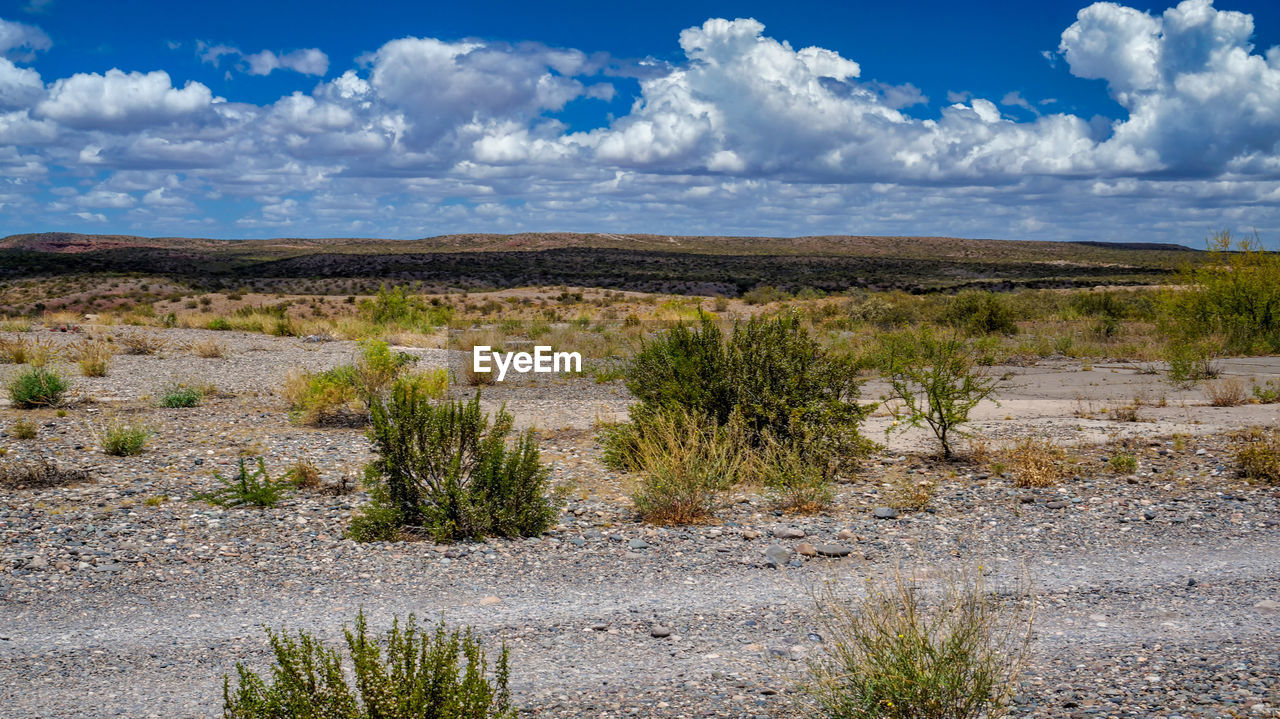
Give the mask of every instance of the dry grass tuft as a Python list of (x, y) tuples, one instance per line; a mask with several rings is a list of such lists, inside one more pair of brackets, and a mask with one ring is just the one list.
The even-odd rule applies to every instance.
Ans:
[(924, 509), (932, 498), (935, 483), (919, 475), (911, 474), (901, 467), (894, 467), (885, 475), (886, 499), (888, 506), (905, 511), (919, 511)]
[(1211, 381), (1205, 384), (1204, 391), (1211, 405), (1215, 407), (1233, 407), (1241, 405), (1248, 401), (1250, 394), (1249, 389), (1241, 379), (1234, 377), (1226, 377)]
[(165, 349), (169, 343), (163, 338), (149, 333), (135, 331), (119, 335), (117, 339), (126, 354), (144, 356), (148, 356), (157, 354)]
[(109, 343), (98, 340), (86, 340), (73, 345), (70, 350), (70, 355), (77, 363), (83, 376), (90, 377), (105, 377), (108, 373), (114, 353), (114, 349)]
[(1005, 462), (1014, 475), (1014, 484), (1018, 487), (1052, 487), (1066, 475), (1065, 452), (1050, 440), (1028, 437), (1019, 441), (1012, 447), (1004, 451)]
[(89, 473), (84, 470), (62, 468), (47, 458), (42, 458), (36, 461), (22, 462), (8, 462), (0, 465), (0, 486), (10, 489), (40, 489), (71, 485), (88, 481)]
[(214, 359), (226, 357), (228, 352), (225, 345), (215, 340), (201, 340), (190, 343), (187, 348), (190, 353), (198, 357)]

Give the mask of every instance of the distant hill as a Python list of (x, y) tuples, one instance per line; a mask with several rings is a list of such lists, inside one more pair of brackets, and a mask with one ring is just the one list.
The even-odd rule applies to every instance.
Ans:
[(190, 282), (229, 282), (249, 278), (355, 278), (401, 282), (418, 281), (441, 287), (474, 288), (548, 284), (607, 287), (651, 291), (739, 293), (760, 284), (837, 291), (857, 287), (927, 291), (980, 285), (998, 288), (1157, 283), (1196, 251), (1179, 245), (1152, 243), (1054, 242), (936, 237), (848, 236), (762, 237), (584, 233), (459, 234), (408, 240), (354, 238), (239, 240), (60, 233), (19, 234), (0, 239), (0, 277), (103, 272), (138, 272), (179, 277)]

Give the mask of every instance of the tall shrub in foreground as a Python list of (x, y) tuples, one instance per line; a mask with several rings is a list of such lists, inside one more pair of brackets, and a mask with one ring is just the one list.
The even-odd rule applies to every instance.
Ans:
[(342, 655), (309, 633), (266, 630), (275, 659), (268, 681), (238, 662), (235, 690), (229, 676), (223, 679), (223, 719), (380, 719), (396, 717), (430, 717), (434, 719), (516, 719), (509, 692), (509, 654), (504, 646), (491, 671), (481, 643), (470, 630), (449, 632), (442, 621), (433, 632), (418, 626), (412, 614), (403, 625), (396, 619), (384, 637), (370, 637), (363, 610), (357, 616), (353, 629), (345, 629), (345, 646), (354, 683), (349, 682)]
[(371, 486), (372, 504), (352, 521), (351, 536), (361, 540), (391, 539), (401, 532), (427, 535), (440, 542), (493, 535), (509, 537), (538, 535), (550, 526), (556, 513), (546, 494), (550, 469), (541, 463), (538, 448), (531, 432), (520, 433), (510, 447), (507, 442), (514, 418), (502, 408), (492, 420), (480, 410), (479, 393), (469, 401), (434, 402), (417, 383), (400, 381), (392, 389), (388, 398), (376, 398), (371, 408), (372, 427), (369, 434), (378, 455), (365, 472)]
[(970, 411), (983, 400), (995, 394), (996, 379), (985, 374), (979, 364), (981, 351), (971, 342), (953, 333), (938, 333), (926, 327), (887, 334), (882, 339), (879, 361), (881, 371), (890, 385), (889, 397), (895, 420), (917, 427), (927, 426), (939, 441), (944, 457), (950, 459), (953, 455), (951, 443), (960, 426), (968, 422)]

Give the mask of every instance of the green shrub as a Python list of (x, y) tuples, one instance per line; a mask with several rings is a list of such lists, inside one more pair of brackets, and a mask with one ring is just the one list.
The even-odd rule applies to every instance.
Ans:
[(1280, 484), (1280, 429), (1264, 429), (1260, 427), (1253, 427), (1237, 433), (1232, 437), (1233, 451), (1243, 477), (1273, 485)]
[(113, 456), (132, 456), (140, 454), (153, 433), (149, 428), (143, 425), (112, 421), (101, 431), (101, 440), (103, 449), (106, 454)]
[[(405, 353), (392, 353), (387, 342), (367, 340), (360, 342), (355, 362), (320, 372), (295, 372), (287, 379), (283, 394), (295, 421), (310, 426), (341, 425), (361, 425), (367, 422), (369, 407), (374, 400), (384, 394), (389, 386), (401, 377), (407, 366), (417, 360), (415, 356)], [(437, 396), (447, 388), (447, 369), (415, 376), (422, 391)]]
[(1280, 381), (1273, 379), (1265, 382), (1265, 383), (1253, 386), (1252, 393), (1259, 403), (1264, 404), (1270, 404), (1280, 402)]
[(993, 719), (1007, 714), (1006, 706), (1029, 654), (1033, 609), (1025, 588), (1019, 587), (1010, 599), (1001, 599), (985, 587), (980, 569), (942, 576), (939, 587), (896, 573), (888, 579), (872, 579), (845, 593), (838, 584), (830, 584), (816, 596), (818, 619), (824, 639), (821, 652), (810, 661), (807, 691), (812, 716), (833, 719)]
[(951, 434), (968, 421), (970, 411), (983, 400), (995, 394), (996, 379), (985, 374), (977, 364), (982, 350), (966, 339), (954, 335), (937, 333), (926, 327), (914, 330), (905, 330), (885, 335), (881, 339), (879, 362), (881, 370), (890, 386), (889, 396), (895, 421), (916, 427), (928, 426), (940, 443), (945, 458), (952, 458)]
[(970, 290), (962, 292), (951, 298), (942, 314), (940, 319), (944, 322), (974, 335), (1000, 334), (1012, 336), (1018, 332), (1011, 303), (1006, 296), (991, 292)]
[(719, 426), (705, 417), (690, 414), (681, 409), (669, 409), (645, 419), (645, 431), (639, 436), (634, 450), (639, 480), (630, 495), (642, 521), (657, 524), (686, 524), (706, 520), (715, 514), (722, 493), (733, 485), (744, 470), (748, 454), (738, 424)]
[(223, 317), (215, 317), (207, 323), (206, 328), (210, 330), (221, 331), (228, 331), (232, 329), (232, 326), (229, 320)]
[(602, 433), (607, 459), (623, 462), (613, 466), (627, 470), (625, 459), (633, 454), (632, 448), (618, 444), (644, 435), (649, 418), (663, 412), (676, 411), (707, 418), (719, 427), (739, 422), (745, 444), (756, 450), (771, 442), (794, 448), (830, 478), (850, 467), (849, 462), (871, 446), (857, 431), (872, 407), (858, 405), (860, 385), (852, 358), (827, 352), (801, 325), (798, 315), (793, 313), (773, 319), (753, 318), (744, 324), (737, 324), (727, 339), (712, 319), (704, 315), (696, 328), (681, 324), (645, 343), (627, 370), (627, 387), (640, 402), (629, 410), (634, 429)]
[[(436, 404), (413, 383), (397, 382), (386, 399), (377, 398), (371, 407), (372, 428), (369, 434), (378, 455), (366, 475), (369, 481), (386, 492), (372, 496), (376, 506), (381, 498), (395, 510), (388, 514), (385, 506), (375, 508), (381, 517), (398, 520), (405, 531), (426, 534), (439, 541), (495, 535), (509, 537), (538, 535), (550, 526), (556, 513), (546, 494), (550, 470), (540, 462), (538, 448), (531, 431), (519, 435), (511, 448), (505, 444), (513, 423), (512, 416), (501, 408), (492, 421), (480, 411), (479, 394), (469, 401), (450, 401)], [(353, 537), (366, 538), (359, 535), (361, 523), (353, 524)]]
[(369, 636), (363, 610), (356, 617), (354, 628), (344, 630), (346, 652), (349, 658), (351, 683), (341, 655), (307, 632), (266, 631), (275, 659), (269, 682), (237, 662), (237, 685), (233, 692), (230, 677), (224, 677), (223, 701), (225, 719), (378, 719), (396, 717), (429, 717), (433, 719), (517, 719), (509, 694), (509, 654), (504, 646), (491, 672), (481, 643), (469, 630), (448, 632), (442, 620), (432, 632), (418, 627), (412, 614), (402, 626), (397, 618), (383, 638)]
[(1217, 377), (1220, 371), (1214, 361), (1217, 353), (1215, 342), (1208, 340), (1185, 339), (1169, 342), (1164, 351), (1164, 356), (1168, 366), (1167, 379), (1173, 385), (1183, 388), (1190, 388), (1205, 380)]
[(1109, 461), (1109, 465), (1114, 472), (1121, 474), (1130, 474), (1136, 471), (1138, 467), (1138, 461), (1135, 455), (1129, 452), (1119, 452), (1111, 457)]
[(275, 505), (292, 484), (287, 480), (273, 481), (266, 470), (264, 457), (257, 457), (256, 468), (251, 471), (247, 466), (245, 458), (239, 458), (238, 471), (235, 477), (225, 477), (215, 472), (214, 477), (222, 486), (210, 492), (195, 495), (195, 499), (224, 507), (249, 506), (270, 507)]
[(8, 388), (11, 401), (14, 407), (24, 409), (53, 406), (59, 404), (69, 385), (57, 372), (41, 367), (35, 367), (18, 374), (9, 384)]
[(35, 424), (26, 419), (20, 419), (11, 424), (9, 432), (15, 439), (24, 440), (36, 439), (37, 434), (37, 429)]
[(203, 392), (198, 389), (185, 384), (177, 383), (166, 388), (161, 395), (159, 402), (160, 406), (166, 408), (189, 408), (199, 406), (204, 398)]
[(1172, 340), (1220, 338), (1220, 347), (1232, 353), (1259, 354), (1280, 352), (1280, 253), (1265, 251), (1257, 237), (1235, 240), (1228, 231), (1213, 234), (1209, 241), (1209, 252), (1201, 264), (1185, 269), (1179, 283), (1183, 289), (1169, 291), (1164, 298), (1165, 321), (1161, 324)]
[(792, 295), (786, 291), (769, 285), (760, 285), (744, 293), (742, 296), (743, 301), (750, 305), (768, 304), (768, 303), (785, 301), (792, 298)]

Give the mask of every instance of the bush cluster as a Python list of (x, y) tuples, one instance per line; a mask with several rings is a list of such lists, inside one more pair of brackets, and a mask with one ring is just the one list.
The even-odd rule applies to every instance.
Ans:
[[(368, 421), (370, 407), (392, 384), (404, 375), (408, 366), (417, 358), (407, 353), (392, 353), (388, 344), (381, 341), (367, 340), (361, 342), (358, 355), (354, 362), (323, 371), (296, 373), (288, 379), (283, 393), (296, 422), (311, 426), (340, 425), (362, 425)], [(447, 387), (447, 370), (439, 369), (432, 372), (410, 376), (423, 392), (439, 396)]]
[[(858, 432), (871, 407), (859, 405), (860, 385), (852, 359), (826, 351), (801, 324), (799, 316), (793, 313), (771, 319), (753, 318), (727, 334), (706, 314), (697, 325), (680, 324), (645, 343), (627, 368), (627, 386), (639, 402), (630, 409), (630, 422), (606, 427), (601, 431), (605, 462), (616, 468), (638, 472), (642, 477), (634, 497), (643, 516), (690, 519), (688, 507), (701, 506), (708, 512), (717, 494), (738, 477), (761, 477), (779, 492), (782, 502), (795, 508), (816, 506), (826, 484), (851, 468), (852, 462), (872, 445)], [(739, 468), (734, 474), (702, 483), (694, 480), (720, 472), (725, 446), (742, 455), (734, 460)], [(671, 463), (658, 457), (663, 446), (686, 456), (689, 465), (673, 476)], [(671, 432), (685, 428), (688, 436), (673, 444)], [(704, 499), (693, 501), (687, 492), (699, 486)], [(655, 508), (664, 501), (670, 506), (666, 512)]]
[(35, 367), (20, 373), (11, 380), (8, 387), (10, 399), (14, 407), (24, 409), (55, 406), (60, 403), (69, 385), (57, 372), (41, 367)]

